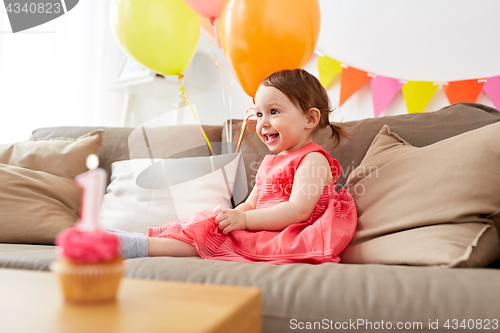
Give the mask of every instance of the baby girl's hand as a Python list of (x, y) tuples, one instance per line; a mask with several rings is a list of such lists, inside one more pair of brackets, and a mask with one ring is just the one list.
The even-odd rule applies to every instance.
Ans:
[(224, 235), (228, 235), (231, 231), (236, 230), (246, 230), (246, 213), (238, 210), (230, 209), (216, 217), (215, 221), (218, 225), (219, 229), (221, 230)]
[(223, 205), (219, 205), (215, 207), (213, 211), (213, 214), (216, 216), (225, 212), (228, 210), (229, 210), (229, 208)]

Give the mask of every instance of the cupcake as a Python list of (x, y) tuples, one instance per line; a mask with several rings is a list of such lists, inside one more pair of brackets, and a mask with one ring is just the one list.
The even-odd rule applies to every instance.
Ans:
[(51, 265), (51, 270), (58, 274), (65, 300), (74, 303), (86, 303), (109, 302), (115, 300), (119, 285), (125, 270), (124, 263), (120, 253), (120, 241), (116, 235), (103, 231), (86, 231), (75, 228), (70, 228), (61, 232), (55, 240), (59, 250), (60, 259)]
[(75, 178), (75, 182), (82, 190), (80, 218), (73, 227), (64, 230), (56, 236), (56, 242), (59, 252), (59, 260), (51, 264), (51, 270), (58, 274), (66, 301), (77, 303), (91, 303), (115, 301), (120, 282), (125, 270), (124, 262), (121, 256), (120, 240), (118, 236), (104, 231), (100, 226), (98, 220), (99, 207), (105, 187), (107, 176), (106, 172), (98, 167), (98, 157), (92, 154), (87, 157), (87, 165), (89, 171), (79, 175)]

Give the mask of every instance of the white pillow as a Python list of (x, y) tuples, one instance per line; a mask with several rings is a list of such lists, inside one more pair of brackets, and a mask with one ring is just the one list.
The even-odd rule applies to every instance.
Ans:
[(243, 162), (240, 154), (224, 154), (210, 157), (206, 156), (175, 159), (137, 159), (114, 162), (112, 168), (111, 183), (108, 187), (101, 206), (99, 219), (101, 224), (105, 229), (110, 228), (132, 232), (147, 233), (147, 228), (164, 224), (180, 218), (188, 218), (201, 209), (213, 210), (217, 205), (231, 206), (229, 191), (233, 194), (235, 205), (246, 197), (247, 192), (246, 175)]

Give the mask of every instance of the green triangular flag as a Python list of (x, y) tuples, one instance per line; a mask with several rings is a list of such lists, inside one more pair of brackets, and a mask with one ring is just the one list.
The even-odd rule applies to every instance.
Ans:
[(422, 81), (409, 81), (403, 85), (402, 90), (406, 102), (408, 113), (418, 113), (422, 112), (430, 101), (439, 86), (432, 82)]
[(317, 63), (319, 74), (319, 79), (324, 88), (327, 89), (332, 80), (335, 75), (339, 74), (342, 70), (341, 63), (327, 56), (319, 56)]

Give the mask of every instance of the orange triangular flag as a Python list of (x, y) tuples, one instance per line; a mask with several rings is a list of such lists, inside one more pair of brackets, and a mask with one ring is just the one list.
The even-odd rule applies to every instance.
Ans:
[(443, 88), (451, 105), (458, 102), (464, 102), (475, 103), (484, 84), (484, 81), (480, 82), (478, 79), (474, 79), (470, 80), (454, 81), (448, 83), (447, 85), (443, 85)]
[(339, 106), (340, 106), (367, 82), (372, 78), (367, 75), (367, 72), (351, 67), (347, 67), (342, 69), (341, 80), (340, 97)]

